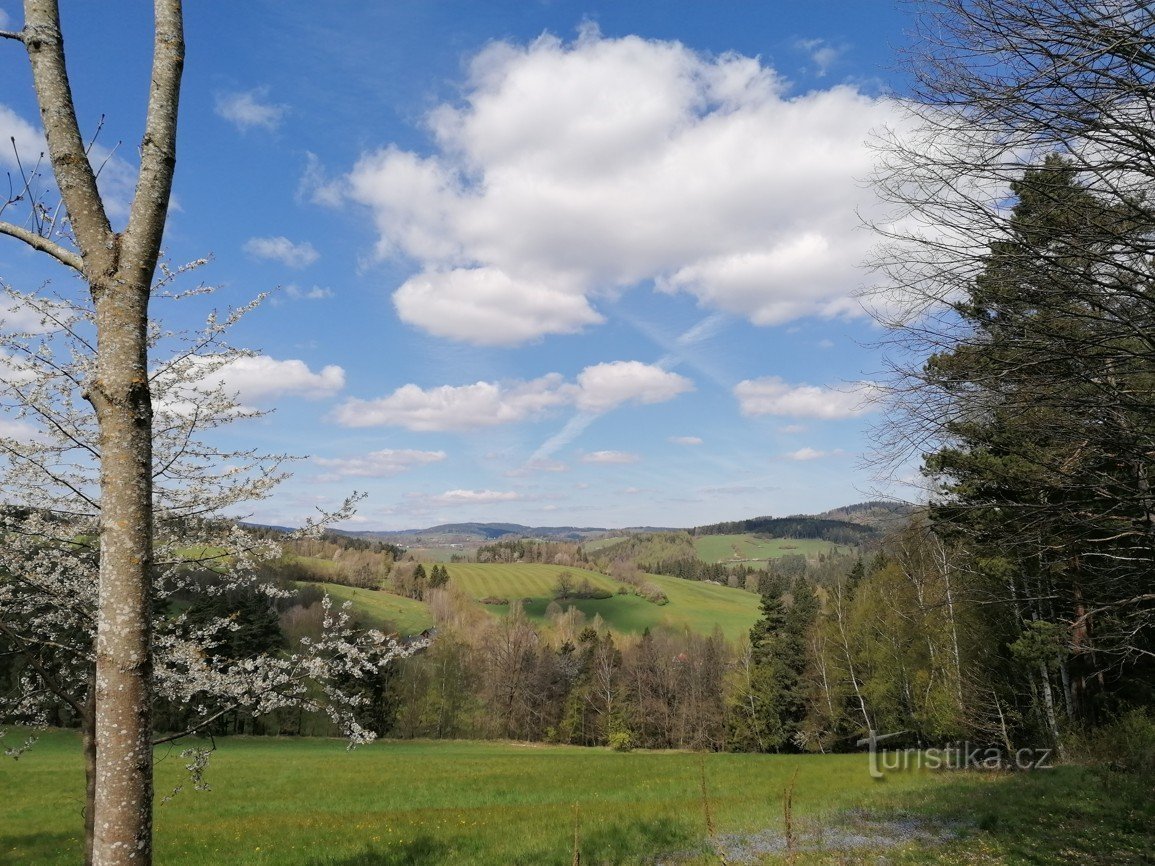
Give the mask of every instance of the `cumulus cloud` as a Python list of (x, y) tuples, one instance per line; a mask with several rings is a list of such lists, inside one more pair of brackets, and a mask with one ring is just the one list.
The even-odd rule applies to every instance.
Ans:
[(279, 126), (288, 110), (287, 106), (268, 101), (268, 87), (259, 87), (251, 90), (218, 94), (215, 100), (215, 113), (235, 126), (242, 132), (255, 128), (262, 128), (274, 132)]
[(474, 490), (454, 489), (429, 498), (430, 502), (441, 505), (483, 505), (522, 500), (521, 494), (512, 491)]
[(628, 402), (647, 404), (665, 402), (684, 392), (693, 390), (693, 385), (687, 377), (636, 361), (618, 361), (598, 364), (584, 369), (577, 378), (578, 390), (575, 401), (578, 408), (587, 412), (602, 413)]
[(697, 446), (703, 444), (703, 440), (699, 437), (695, 436), (672, 436), (667, 438), (670, 443), (686, 446)]
[(331, 416), (338, 423), (348, 427), (399, 426), (416, 431), (466, 430), (536, 419), (559, 407), (574, 406), (588, 415), (603, 413), (626, 403), (662, 403), (694, 387), (685, 377), (637, 361), (620, 361), (595, 365), (584, 369), (573, 383), (555, 372), (531, 381), (492, 382), (480, 381), (469, 385), (423, 388), (409, 383), (385, 397), (371, 400), (351, 398), (340, 405)]
[(798, 95), (770, 68), (747, 56), (699, 54), (680, 44), (629, 37), (609, 39), (588, 28), (570, 44), (548, 34), (527, 45), (493, 43), (474, 58), (461, 104), (441, 104), (426, 118), (435, 148), (427, 156), (389, 146), (363, 155), (346, 178), (346, 195), (369, 208), (378, 230), (377, 254), (414, 260), (420, 270), (393, 295), (403, 319), (440, 336), (479, 344), (520, 343), (549, 333), (572, 333), (601, 320), (593, 304), (598, 296), (652, 280), (662, 291), (691, 293), (704, 305), (769, 324), (806, 316), (859, 312), (850, 296), (859, 281), (856, 269), (873, 240), (859, 229), (859, 212), (872, 210), (859, 179), (869, 172), (873, 159), (863, 143), (870, 130), (898, 120), (894, 104), (843, 86)]
[(407, 449), (382, 449), (363, 456), (348, 458), (313, 458), (313, 462), (332, 471), (321, 476), (319, 480), (333, 480), (352, 477), (363, 478), (381, 478), (393, 476), (412, 469), (444, 460), (447, 455), (442, 451), (426, 451)]
[(425, 272), (406, 281), (394, 294), (394, 304), (400, 318), (432, 334), (478, 345), (514, 345), (534, 339), (545, 333), (574, 333), (586, 325), (600, 323), (603, 319), (580, 293), (569, 292), (537, 281), (518, 279), (497, 268), (477, 267)]
[(631, 453), (611, 450), (603, 450), (584, 454), (581, 459), (583, 463), (592, 464), (629, 464), (638, 462), (640, 459), (639, 455)]
[(272, 237), (251, 237), (243, 246), (244, 251), (255, 259), (277, 261), (291, 268), (299, 269), (309, 266), (319, 258), (319, 254), (310, 242), (294, 243), (282, 235)]
[(40, 153), (46, 151), (46, 143), (40, 131), (6, 106), (0, 104), (0, 143), (0, 166), (12, 169), (16, 168), (16, 153), (20, 153), (20, 158), (25, 166), (34, 165)]
[(235, 394), (240, 406), (266, 405), (277, 398), (287, 396), (309, 399), (321, 399), (333, 396), (345, 386), (345, 372), (340, 366), (329, 365), (316, 372), (312, 371), (305, 362), (297, 359), (278, 360), (266, 355), (236, 358), (218, 367), (212, 359), (195, 357), (187, 360), (193, 369), (184, 368), (180, 371), (181, 381), (174, 381), (175, 372), (161, 373), (153, 384), (158, 394), (158, 409), (179, 414), (191, 413), (203, 400), (205, 394), (218, 386), (227, 394)]
[(350, 399), (337, 408), (333, 416), (337, 423), (347, 427), (398, 426), (417, 431), (469, 430), (477, 427), (513, 423), (537, 417), (550, 408), (565, 404), (569, 399), (560, 389), (562, 378), (559, 374), (551, 374), (535, 380), (505, 384), (480, 381), (466, 386), (442, 386), (424, 389), (414, 384), (406, 384), (386, 397), (373, 400)]
[[(115, 151), (96, 142), (91, 145), (88, 154), (91, 165), (98, 172), (97, 181), (108, 214), (114, 223), (127, 217), (137, 178), (137, 168), (116, 155)], [(0, 103), (0, 168), (12, 171), (18, 170), (16, 156), (18, 152), (25, 171), (35, 164), (42, 153), (46, 153), (47, 145), (40, 129), (25, 120), (9, 108)], [(56, 194), (52, 172), (44, 168), (38, 187), (34, 185), (34, 195), (51, 207)]]
[(867, 382), (855, 383), (842, 390), (806, 385), (792, 385), (775, 376), (751, 380), (744, 380), (734, 387), (733, 391), (739, 402), (742, 414), (749, 416), (769, 415), (830, 420), (859, 416), (877, 410), (873, 400), (879, 394), (877, 385)]

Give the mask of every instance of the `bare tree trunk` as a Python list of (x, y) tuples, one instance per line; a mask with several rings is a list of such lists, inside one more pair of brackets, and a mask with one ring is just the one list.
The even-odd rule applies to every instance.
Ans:
[(86, 794), (84, 815), (85, 819), (85, 866), (92, 866), (95, 825), (96, 775), (96, 745), (94, 724), (95, 720), (95, 670), (93, 669), (89, 677), (88, 692), (81, 721), (86, 784)]

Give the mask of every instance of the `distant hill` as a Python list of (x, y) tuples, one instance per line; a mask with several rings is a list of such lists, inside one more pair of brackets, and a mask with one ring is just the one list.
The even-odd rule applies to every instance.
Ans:
[(884, 533), (897, 528), (906, 521), (917, 508), (909, 503), (880, 500), (873, 500), (837, 508), (817, 515), (820, 518), (850, 522), (871, 527)]
[[(596, 527), (532, 527), (519, 524), (470, 522), (443, 524), (427, 528), (393, 531), (338, 531), (348, 536), (389, 542), (409, 547), (458, 545), (467, 546), (482, 544), (496, 540), (521, 538), (545, 540), (582, 542), (601, 537), (609, 533), (623, 531)], [(637, 527), (626, 530), (632, 532), (644, 532), (659, 531), (656, 527)]]
[(813, 539), (840, 544), (860, 544), (878, 537), (901, 523), (915, 508), (910, 505), (879, 500), (848, 505), (816, 515), (764, 516), (700, 526), (687, 530), (674, 527), (617, 527), (533, 526), (501, 522), (473, 522), (449, 523), (423, 528), (389, 531), (372, 531), (330, 530), (331, 534), (369, 541), (385, 542), (404, 547), (469, 548), (499, 540), (529, 539), (583, 543), (608, 536), (679, 531), (688, 531), (693, 535), (754, 534), (793, 539)]

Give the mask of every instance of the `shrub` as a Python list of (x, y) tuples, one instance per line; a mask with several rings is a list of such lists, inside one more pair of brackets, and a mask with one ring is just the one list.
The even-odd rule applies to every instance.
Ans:
[(611, 749), (615, 751), (624, 752), (632, 751), (633, 747), (632, 735), (628, 730), (616, 730), (611, 732), (608, 737), (608, 744)]

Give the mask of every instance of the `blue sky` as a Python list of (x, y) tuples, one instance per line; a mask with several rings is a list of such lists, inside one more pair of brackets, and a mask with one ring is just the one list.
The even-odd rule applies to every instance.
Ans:
[[(264, 291), (271, 297), (237, 329), (233, 341), (260, 353), (228, 374), (243, 403), (276, 411), (230, 429), (233, 441), (306, 456), (275, 495), (245, 512), (257, 520), (290, 524), (355, 489), (369, 493), (350, 528), (398, 529), (469, 519), (584, 526), (691, 525), (760, 515), (819, 511), (873, 496), (879, 485), (861, 462), (878, 416), (868, 401), (883, 364), (873, 344), (881, 337), (853, 296), (871, 279), (861, 265), (873, 242), (860, 219), (879, 213), (864, 180), (871, 167), (868, 134), (898, 117), (890, 95), (903, 90), (895, 68), (911, 9), (892, 2), (471, 2), (305, 2), (189, 3), (178, 170), (165, 250), (173, 264), (211, 255), (198, 279), (220, 286), (214, 303), (237, 306)], [(147, 4), (64, 3), (63, 16), (77, 102), (88, 131), (106, 117), (99, 143), (115, 151), (104, 175), (109, 197), (126, 201), (143, 117), (150, 34)], [(0, 45), (0, 136), (35, 150), (37, 116), (23, 54), (10, 42)], [(70, 286), (70, 277), (44, 258), (0, 239), (0, 277), (18, 288)], [(0, 28), (20, 27), (19, 4), (0, 0)], [(13, 167), (5, 146), (0, 169)]]

